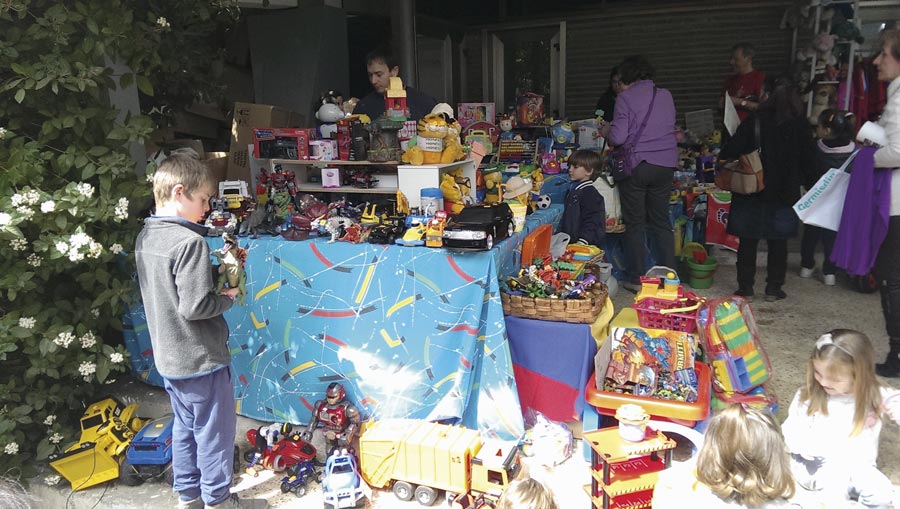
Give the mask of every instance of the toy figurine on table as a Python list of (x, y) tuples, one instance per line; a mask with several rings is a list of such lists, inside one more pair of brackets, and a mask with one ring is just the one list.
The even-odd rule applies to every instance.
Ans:
[(238, 295), (235, 299), (235, 303), (243, 306), (246, 294), (246, 273), (244, 267), (247, 256), (247, 250), (240, 247), (235, 237), (231, 233), (225, 232), (222, 236), (224, 243), (223, 247), (213, 252), (213, 254), (220, 262), (219, 270), (220, 274), (216, 290), (217, 292), (221, 292), (225, 287), (239, 289)]
[(361, 420), (360, 410), (346, 398), (345, 390), (342, 384), (334, 382), (327, 387), (325, 399), (316, 402), (309, 424), (303, 434), (305, 440), (310, 441), (314, 430), (321, 423), (324, 431), (328, 455), (335, 450), (346, 449), (352, 449), (352, 442), (358, 433)]
[(297, 199), (297, 190), (298, 186), (296, 176), (292, 171), (284, 169), (281, 164), (276, 164), (273, 173), (269, 173), (262, 167), (258, 179), (261, 186), (265, 186), (265, 208), (266, 214), (263, 223), (260, 227), (264, 230), (274, 234), (276, 225), (282, 224), (289, 213), (299, 210)]

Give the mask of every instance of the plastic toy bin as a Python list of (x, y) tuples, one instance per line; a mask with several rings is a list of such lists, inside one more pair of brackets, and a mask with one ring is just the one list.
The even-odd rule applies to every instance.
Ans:
[(585, 399), (600, 415), (614, 416), (617, 408), (626, 403), (639, 404), (653, 419), (668, 420), (691, 427), (708, 416), (710, 407), (711, 371), (708, 365), (700, 361), (695, 361), (694, 366), (698, 381), (698, 399), (693, 403), (604, 391), (597, 388), (596, 383), (596, 377), (591, 377), (585, 389)]

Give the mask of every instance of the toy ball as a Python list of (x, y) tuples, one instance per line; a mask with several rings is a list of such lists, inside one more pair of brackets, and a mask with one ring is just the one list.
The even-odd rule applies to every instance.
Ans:
[(545, 194), (543, 195), (539, 195), (535, 202), (535, 206), (539, 209), (548, 209), (552, 202), (551, 196)]

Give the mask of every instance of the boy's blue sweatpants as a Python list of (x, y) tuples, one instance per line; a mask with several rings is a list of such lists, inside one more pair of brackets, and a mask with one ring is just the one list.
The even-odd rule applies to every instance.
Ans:
[(164, 379), (165, 388), (169, 395), (174, 415), (173, 432), (173, 458), (174, 490), (182, 500), (189, 501), (201, 496), (206, 505), (216, 505), (230, 496), (233, 474), (233, 450), (236, 427), (234, 391), (230, 368), (225, 367), (211, 373), (188, 379)]

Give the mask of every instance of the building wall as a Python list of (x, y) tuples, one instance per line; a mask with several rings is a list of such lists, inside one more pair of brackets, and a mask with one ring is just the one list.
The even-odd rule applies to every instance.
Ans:
[[(762, 0), (718, 2), (701, 1), (685, 2), (611, 2), (602, 8), (564, 17), (567, 24), (566, 57), (566, 116), (571, 119), (592, 117), (597, 99), (607, 87), (610, 69), (628, 55), (643, 53), (657, 69), (657, 85), (670, 89), (673, 94), (681, 122), (685, 112), (709, 108), (717, 110), (723, 82), (732, 71), (729, 61), (731, 45), (741, 41), (751, 42), (757, 49), (756, 68), (768, 72), (787, 71), (789, 66), (793, 31), (779, 28), (785, 9), (790, 2)], [(481, 101), (481, 33), (472, 31), (467, 33), (464, 43), (470, 57), (465, 62), (467, 79), (464, 89), (464, 100)]]

